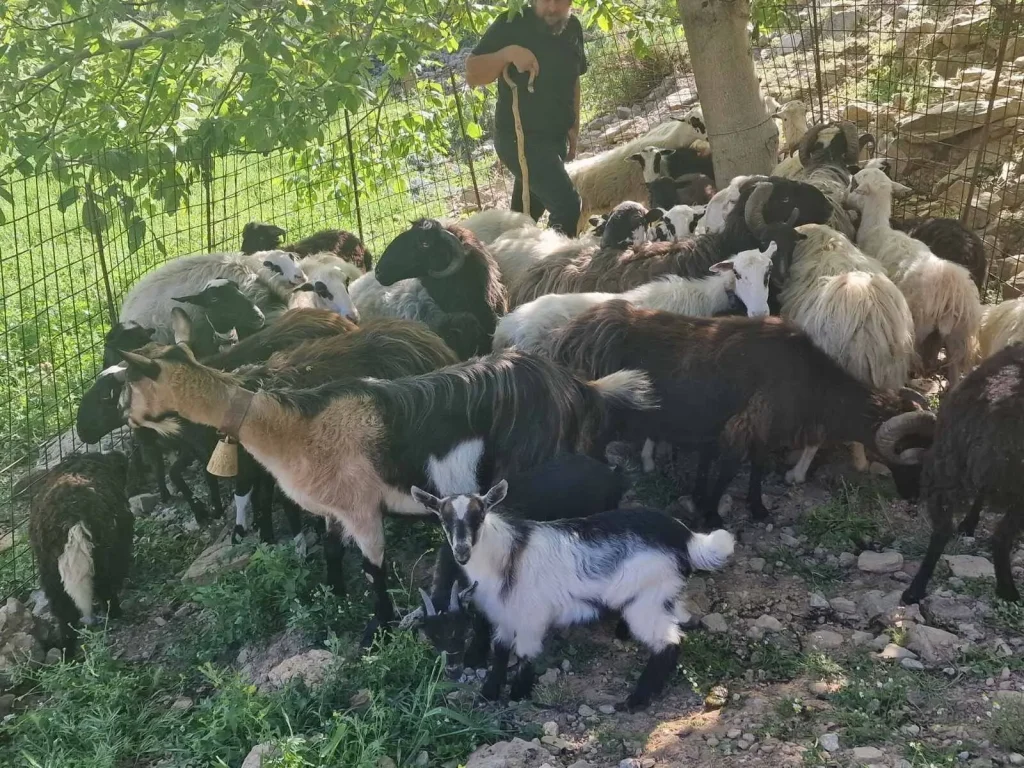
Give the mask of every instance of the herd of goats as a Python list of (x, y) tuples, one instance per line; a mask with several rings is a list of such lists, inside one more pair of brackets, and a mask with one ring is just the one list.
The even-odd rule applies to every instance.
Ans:
[[(536, 659), (547, 630), (618, 613), (619, 632), (644, 644), (652, 655), (625, 707), (644, 707), (663, 687), (678, 658), (680, 631), (694, 626), (681, 598), (690, 571), (720, 569), (733, 553), (734, 539), (719, 514), (719, 503), (744, 462), (749, 464), (748, 508), (753, 519), (767, 518), (760, 485), (772, 452), (802, 449), (786, 481), (802, 484), (818, 448), (828, 441), (849, 443), (855, 468), (867, 470), (870, 455), (887, 465), (900, 496), (925, 500), (934, 531), (926, 556), (903, 600), (919, 601), (961, 512), (961, 530), (973, 534), (983, 503), (1002, 513), (992, 543), (999, 598), (1017, 600), (1009, 556), (1024, 519), (1024, 298), (982, 309), (979, 290), (987, 274), (983, 243), (953, 219), (891, 220), (892, 196), (909, 192), (848, 121), (813, 125), (783, 116), (787, 155), (771, 176), (742, 176), (717, 189), (711, 177), (710, 149), (699, 108), (615, 149), (570, 165), (590, 229), (571, 239), (510, 211), (482, 211), (460, 221), (419, 220), (390, 243), (375, 264), (357, 236), (333, 229), (282, 247), (283, 229), (254, 221), (244, 227), (240, 252), (186, 256), (162, 264), (131, 287), (105, 344), (104, 370), (81, 401), (76, 432), (88, 444), (128, 423), (137, 451), (75, 454), (42, 476), (32, 505), (30, 538), (42, 581), (70, 654), (75, 652), (76, 624), (91, 621), (97, 604), (117, 616), (119, 591), (132, 559), (132, 518), (128, 503), (151, 467), (165, 499), (163, 453), (175, 454), (169, 477), (201, 524), (223, 515), (217, 478), (206, 471), (212, 511), (189, 490), (182, 472), (197, 460), (205, 465), (219, 439), (238, 446), (234, 534), (274, 539), (272, 503), (276, 486), (293, 535), (310, 519), (320, 524), (330, 585), (341, 592), (343, 540), (355, 542), (372, 587), (375, 614), (364, 640), (397, 620), (387, 586), (383, 514), (437, 516), (448, 540), (437, 556), (431, 590), (415, 615), (425, 625), (473, 619), (466, 665), (479, 667), (494, 653), (482, 694), (499, 697), (512, 651), (521, 659), (509, 695), (530, 696)], [(699, 454), (692, 498), (708, 533), (696, 533), (662, 511), (619, 507), (628, 481), (605, 457), (612, 440), (640, 446), (643, 469), (650, 472), (656, 443)], [(937, 414), (908, 381), (942, 371), (948, 383)]]

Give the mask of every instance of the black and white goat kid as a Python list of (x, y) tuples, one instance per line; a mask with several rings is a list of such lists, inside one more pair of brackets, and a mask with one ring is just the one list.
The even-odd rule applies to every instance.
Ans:
[(440, 498), (413, 486), (412, 498), (438, 515), (457, 561), (476, 588), (472, 600), (494, 626), (494, 661), (481, 692), (486, 699), (497, 699), (504, 685), (510, 653), (514, 650), (522, 661), (509, 693), (513, 700), (529, 697), (535, 680), (533, 660), (542, 650), (545, 634), (552, 626), (568, 626), (596, 619), (602, 609), (619, 610), (633, 635), (653, 653), (624, 707), (631, 710), (645, 707), (670, 679), (678, 659), (681, 626), (691, 626), (692, 618), (681, 603), (685, 579), (693, 569), (719, 570), (733, 553), (734, 537), (725, 530), (696, 535), (679, 522), (659, 511), (641, 509), (615, 510), (580, 519), (536, 523), (494, 510), (505, 497), (509, 485), (503, 479), (483, 495), (463, 494)]

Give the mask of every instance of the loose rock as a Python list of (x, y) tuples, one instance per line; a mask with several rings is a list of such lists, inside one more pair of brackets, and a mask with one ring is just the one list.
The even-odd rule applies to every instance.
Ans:
[(888, 643), (879, 655), (880, 658), (894, 660), (913, 659), (917, 659), (917, 654), (907, 649), (893, 643)]
[(713, 613), (705, 616), (701, 619), (701, 623), (710, 633), (723, 634), (728, 632), (728, 625), (723, 615), (719, 613)]
[(867, 746), (869, 747), (858, 747), (853, 749), (853, 759), (859, 761), (872, 761), (884, 759), (884, 754), (879, 748)]
[(995, 578), (994, 565), (984, 557), (969, 555), (944, 555), (943, 559), (948, 563), (954, 575), (959, 578), (966, 579)]
[(818, 743), (821, 748), (827, 752), (831, 753), (837, 751), (840, 747), (838, 734), (834, 733), (825, 733), (818, 737)]
[(853, 601), (846, 598), (835, 598), (828, 602), (833, 610), (840, 614), (853, 615), (857, 613), (857, 606)]
[(578, 713), (580, 717), (589, 717), (593, 716), (597, 714), (595, 710), (586, 704), (581, 704), (578, 709)]
[(892, 573), (899, 570), (903, 567), (903, 555), (897, 552), (885, 552), (879, 553), (868, 550), (866, 550), (860, 554), (858, 561), (858, 566), (859, 570), (869, 573)]
[(829, 630), (819, 630), (812, 633), (804, 638), (804, 644), (812, 650), (833, 650), (839, 648), (843, 642), (843, 636), (837, 632)]
[(328, 651), (323, 649), (314, 649), (286, 659), (270, 670), (268, 674), (268, 683), (274, 687), (282, 687), (290, 681), (296, 678), (302, 679), (308, 688), (312, 689), (318, 687), (322, 682), (330, 666), (336, 657)]
[(265, 761), (269, 765), (271, 761), (279, 755), (279, 750), (270, 742), (255, 745), (250, 751), (242, 763), (241, 768), (261, 768)]
[(812, 609), (823, 610), (828, 610), (830, 607), (830, 603), (824, 596), (819, 593), (811, 593), (809, 600), (809, 604)]
[(779, 620), (772, 616), (766, 614), (759, 617), (755, 622), (755, 626), (766, 631), (775, 633), (783, 631), (783, 626)]
[(148, 516), (156, 506), (160, 499), (159, 494), (149, 493), (143, 493), (129, 498), (129, 504), (130, 510), (134, 516), (139, 517)]
[(919, 654), (921, 658), (930, 663), (943, 663), (952, 661), (965, 644), (958, 636), (943, 630), (923, 625), (915, 624), (909, 628), (908, 635), (907, 647)]
[(916, 671), (923, 671), (925, 667), (923, 663), (915, 659), (909, 658), (904, 658), (900, 660), (900, 666), (907, 670)]

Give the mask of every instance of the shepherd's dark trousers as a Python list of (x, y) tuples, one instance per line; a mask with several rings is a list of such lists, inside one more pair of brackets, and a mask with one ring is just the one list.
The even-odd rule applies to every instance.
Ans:
[[(530, 215), (536, 222), (545, 211), (549, 211), (549, 226), (571, 237), (575, 237), (581, 209), (581, 199), (565, 169), (564, 163), (567, 152), (567, 139), (560, 140), (542, 136), (528, 135), (525, 139), (530, 186)], [(497, 153), (503, 164), (510, 169), (515, 178), (511, 207), (513, 211), (523, 212), (522, 201), (522, 178), (515, 135), (505, 136), (498, 134), (495, 144)]]

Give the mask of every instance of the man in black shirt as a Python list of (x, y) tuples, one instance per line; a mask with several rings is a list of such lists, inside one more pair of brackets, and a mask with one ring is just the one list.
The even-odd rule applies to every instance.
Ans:
[[(564, 162), (575, 158), (580, 116), (580, 77), (587, 69), (581, 24), (570, 12), (571, 0), (533, 0), (520, 16), (510, 17), (507, 13), (499, 16), (487, 31), (466, 62), (466, 78), (470, 86), (481, 86), (498, 80), (495, 146), (500, 159), (516, 176), (511, 209), (522, 212), (522, 182), (510, 89), (502, 76), (507, 66), (513, 65), (512, 76), (517, 85), (531, 195), (529, 214), (536, 220), (548, 209), (550, 226), (572, 237), (576, 236), (581, 200), (564, 168)], [(528, 92), (528, 82), (534, 85), (534, 93)]]

